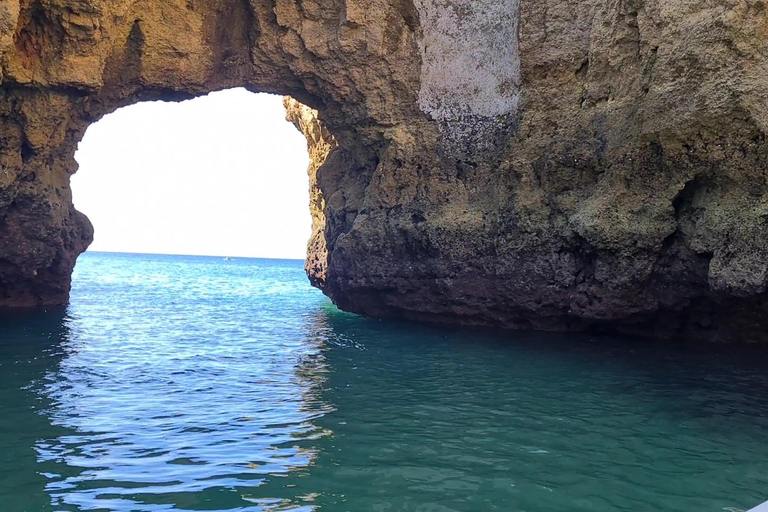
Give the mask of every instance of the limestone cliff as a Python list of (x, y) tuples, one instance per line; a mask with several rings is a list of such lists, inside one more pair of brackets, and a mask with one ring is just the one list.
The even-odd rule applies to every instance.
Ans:
[(366, 314), (452, 324), (559, 330), (598, 329), (703, 340), (768, 341), (768, 189), (765, 136), (768, 123), (768, 11), (762, 0), (325, 0), (4, 0), (0, 12), (0, 306), (54, 304), (66, 301), (71, 267), (92, 238), (90, 224), (72, 206), (68, 177), (77, 169), (72, 154), (87, 125), (120, 106), (147, 99), (179, 99), (233, 86), (289, 95), (308, 107), (287, 102), (288, 116), (308, 137), (314, 226), (307, 267), (311, 279), (342, 308)]

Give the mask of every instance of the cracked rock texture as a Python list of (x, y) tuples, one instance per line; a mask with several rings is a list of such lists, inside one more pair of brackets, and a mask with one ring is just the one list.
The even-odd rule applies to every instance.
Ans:
[(87, 126), (120, 106), (149, 99), (177, 100), (233, 86), (286, 95), (287, 117), (306, 135), (312, 162), (309, 169), (314, 227), (306, 266), (311, 280), (344, 309), (369, 315), (460, 325), (553, 330), (594, 330), (706, 341), (768, 341), (768, 151), (768, 5), (759, 0), (105, 0), (3, 0), (0, 13), (0, 306), (58, 305), (67, 301), (71, 268), (92, 237), (91, 225), (72, 205), (68, 179), (77, 167), (72, 155)]

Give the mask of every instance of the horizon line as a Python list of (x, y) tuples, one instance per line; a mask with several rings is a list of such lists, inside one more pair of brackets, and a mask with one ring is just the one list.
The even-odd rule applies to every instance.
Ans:
[(197, 254), (167, 253), (145, 252), (132, 252), (122, 251), (100, 250), (86, 250), (83, 254), (90, 253), (113, 254), (136, 255), (170, 256), (210, 257), (211, 258), (229, 258), (252, 259), (282, 260), (293, 261), (306, 261), (306, 256), (302, 258), (282, 257), (252, 256), (234, 256), (222, 254), (223, 255)]

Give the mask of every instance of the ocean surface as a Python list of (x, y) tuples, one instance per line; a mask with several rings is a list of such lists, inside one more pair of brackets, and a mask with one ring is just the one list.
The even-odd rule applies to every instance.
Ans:
[(0, 508), (3, 512), (76, 511), (201, 511), (444, 512), (455, 511), (554, 512), (731, 512), (749, 509), (768, 497), (768, 351), (719, 348), (705, 351), (619, 339), (525, 333), (491, 335), (372, 320), (341, 312), (308, 284), (299, 261), (86, 253), (78, 261), (69, 308), (0, 316)]

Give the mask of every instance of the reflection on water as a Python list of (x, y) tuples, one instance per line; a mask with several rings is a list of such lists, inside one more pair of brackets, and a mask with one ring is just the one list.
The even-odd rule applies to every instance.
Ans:
[(377, 321), (338, 312), (304, 282), (300, 263), (251, 260), (227, 262), (209, 258), (151, 257), (88, 254), (80, 261), (69, 311), (0, 317), (0, 433), (0, 501), (6, 511), (67, 510), (164, 511), (168, 510), (331, 511), (696, 511), (746, 510), (768, 497), (768, 365), (764, 353), (738, 354), (727, 346), (721, 354), (615, 340), (533, 334), (492, 336)]

